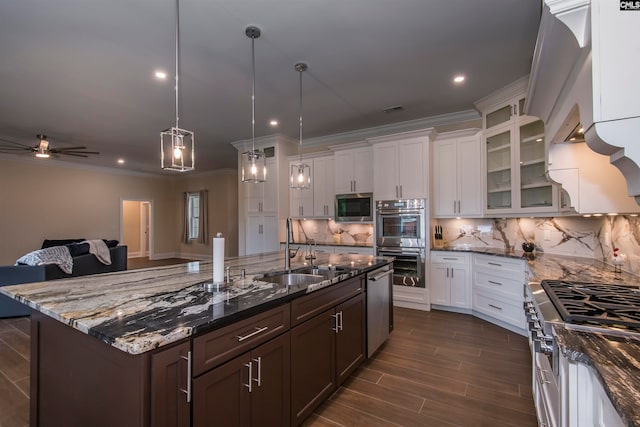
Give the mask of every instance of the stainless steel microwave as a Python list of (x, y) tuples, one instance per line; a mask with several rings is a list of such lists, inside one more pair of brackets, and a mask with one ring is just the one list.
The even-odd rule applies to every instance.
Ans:
[(355, 193), (353, 194), (342, 194), (336, 195), (335, 204), (335, 222), (364, 222), (373, 221), (373, 208), (374, 206), (372, 193)]

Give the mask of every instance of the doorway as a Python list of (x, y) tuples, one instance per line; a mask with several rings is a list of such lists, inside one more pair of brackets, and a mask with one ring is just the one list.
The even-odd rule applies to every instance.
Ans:
[(152, 200), (121, 200), (121, 213), (120, 240), (122, 244), (128, 246), (128, 258), (138, 258), (145, 257), (153, 260), (153, 237), (152, 214)]

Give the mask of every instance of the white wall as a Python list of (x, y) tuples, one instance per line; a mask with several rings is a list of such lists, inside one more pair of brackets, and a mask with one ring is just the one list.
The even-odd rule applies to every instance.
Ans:
[[(2, 156), (0, 160), (0, 265), (13, 264), (17, 258), (35, 249), (40, 249), (43, 239), (88, 238), (120, 239), (120, 200), (153, 200), (153, 251), (156, 258), (179, 256), (184, 251), (180, 244), (179, 231), (181, 227), (178, 217), (181, 190), (185, 188), (196, 189), (200, 180), (206, 180), (210, 191), (210, 210), (215, 213), (210, 224), (211, 230), (222, 229), (228, 230), (229, 236), (237, 236), (237, 183), (233, 171), (234, 180), (228, 177), (229, 173), (201, 177), (128, 174), (115, 169), (91, 169), (55, 160), (25, 159)], [(229, 250), (230, 256), (237, 252), (237, 242), (231, 242)], [(203, 248), (202, 253), (209, 252)]]

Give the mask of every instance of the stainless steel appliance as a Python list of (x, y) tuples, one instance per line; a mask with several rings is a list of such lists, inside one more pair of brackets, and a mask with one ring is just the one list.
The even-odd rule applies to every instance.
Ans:
[(377, 254), (381, 256), (395, 256), (394, 267), (393, 284), (418, 287), (425, 287), (425, 273), (427, 212), (425, 199), (405, 199), (403, 200), (394, 200), (378, 201), (376, 207), (376, 234)]
[(525, 300), (524, 307), (528, 322), (533, 359), (533, 392), (539, 419), (541, 425), (555, 426), (560, 424), (559, 391), (559, 356), (553, 333), (553, 325), (558, 323), (571, 324), (571, 328), (592, 331), (605, 331), (610, 334), (623, 333), (640, 333), (640, 288), (622, 285), (577, 282), (560, 280), (544, 280), (540, 283), (529, 283), (525, 288)]
[(388, 337), (391, 326), (392, 294), (391, 277), (394, 271), (390, 268), (390, 264), (367, 274), (367, 286), (366, 290), (367, 300), (367, 357), (370, 357)]
[(335, 202), (335, 222), (362, 222), (373, 221), (373, 197), (372, 193), (356, 193), (352, 194), (342, 194), (336, 195)]

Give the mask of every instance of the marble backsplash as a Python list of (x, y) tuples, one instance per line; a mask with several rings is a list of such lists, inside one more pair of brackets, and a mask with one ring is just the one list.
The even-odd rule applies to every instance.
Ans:
[(640, 217), (627, 215), (584, 218), (580, 217), (487, 219), (443, 219), (433, 220), (431, 226), (431, 236), (436, 224), (442, 226), (445, 244), (450, 246), (475, 247), (494, 247), (507, 250), (520, 249), (523, 242), (532, 241), (535, 245), (535, 251), (553, 254), (589, 257), (611, 264), (614, 246), (619, 248), (619, 253), (623, 255), (624, 262), (623, 269), (634, 274), (640, 274)]
[(373, 223), (337, 223), (332, 220), (323, 219), (321, 220), (294, 220), (293, 224), (294, 232), (294, 240), (297, 242), (305, 242), (308, 240), (313, 240), (319, 243), (352, 244), (373, 246), (374, 238)]

